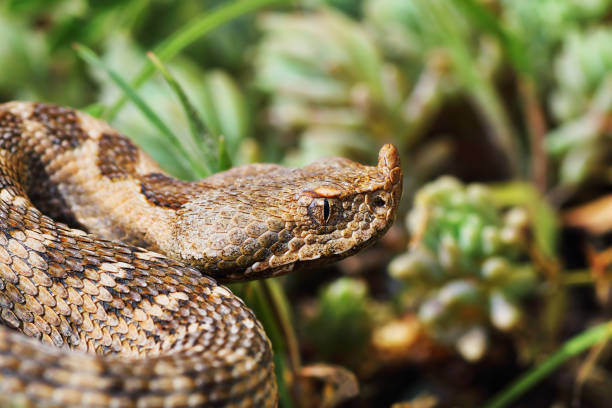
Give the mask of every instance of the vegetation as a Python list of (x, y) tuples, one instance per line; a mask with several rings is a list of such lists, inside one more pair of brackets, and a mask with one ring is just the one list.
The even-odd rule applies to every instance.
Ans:
[(298, 166), (324, 156), (337, 155), (372, 163), (381, 144), (391, 142), (400, 148), (405, 180), (401, 210), (395, 225), (378, 245), (332, 267), (234, 287), (263, 321), (274, 348), (281, 406), (466, 406), (608, 406), (612, 376), (608, 342), (610, 338), (612, 191), (612, 51), (611, 0), (254, 0), (179, 2), (160, 0), (4, 0), (0, 8), (0, 101), (19, 99), (45, 101), (77, 107), (106, 120), (144, 148), (173, 175), (190, 181), (247, 162), (266, 161)]

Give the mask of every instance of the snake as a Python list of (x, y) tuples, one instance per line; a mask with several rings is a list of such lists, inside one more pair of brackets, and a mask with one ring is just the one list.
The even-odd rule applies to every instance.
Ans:
[(343, 158), (323, 158), (299, 169), (273, 164), (247, 164), (192, 182), (171, 177), (146, 153), (105, 122), (77, 110), (52, 104), (16, 101), (0, 105), (0, 406), (32, 407), (275, 407), (279, 402), (271, 342), (253, 312), (223, 284), (272, 277), (303, 269), (311, 269), (344, 258), (377, 241), (393, 222), (403, 188), (398, 150), (388, 143), (380, 149), (376, 166), (368, 166)]

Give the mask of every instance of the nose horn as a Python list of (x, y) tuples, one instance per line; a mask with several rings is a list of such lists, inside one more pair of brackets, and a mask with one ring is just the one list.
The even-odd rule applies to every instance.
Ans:
[(390, 144), (386, 144), (379, 150), (378, 160), (378, 164), (377, 166), (380, 172), (390, 179), (393, 184), (400, 182), (401, 178), (400, 160), (399, 153), (397, 149), (394, 145)]

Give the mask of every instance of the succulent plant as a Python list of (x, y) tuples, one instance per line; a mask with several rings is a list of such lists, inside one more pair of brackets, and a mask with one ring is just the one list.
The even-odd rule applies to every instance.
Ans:
[(587, 1), (577, 0), (541, 0), (537, 1), (527, 0), (500, 0), (503, 12), (503, 17), (508, 26), (517, 37), (522, 39), (524, 46), (524, 52), (541, 84), (550, 84), (550, 63), (559, 45), (567, 34), (600, 19), (609, 10), (612, 0), (591, 0)]
[(612, 109), (612, 73), (612, 52), (609, 45), (612, 41), (612, 30), (608, 28), (598, 28), (590, 30), (570, 33), (565, 39), (562, 50), (555, 62), (556, 87), (550, 98), (551, 108), (556, 117), (563, 123), (550, 132), (547, 138), (547, 147), (550, 153), (560, 161), (560, 182), (566, 184), (578, 184), (588, 177), (605, 174), (608, 160), (612, 151), (610, 144), (610, 134), (607, 117)]
[(502, 54), (496, 43), (476, 30), (453, 2), (417, 0), (406, 1), (390, 0), (366, 0), (363, 4), (363, 17), (357, 21), (323, 6), (312, 11), (262, 15), (257, 22), (263, 36), (255, 51), (254, 63), (256, 84), (269, 98), (264, 118), (266, 125), (275, 130), (281, 142), (290, 152), (286, 159), (292, 165), (303, 164), (321, 156), (341, 155), (363, 160), (371, 160), (375, 145), (391, 140), (401, 146), (402, 158), (415, 164), (409, 181), (405, 183), (407, 193), (438, 163), (419, 163), (417, 149), (426, 150), (433, 143), (425, 143), (416, 149), (411, 149), (427, 131), (430, 122), (448, 99), (460, 93), (468, 95), (492, 127), (495, 141), (513, 157), (516, 149), (513, 132), (492, 83)]
[(599, 89), (611, 75), (612, 65), (612, 51), (609, 46), (612, 40), (612, 29), (600, 27), (582, 32), (573, 32), (567, 35), (561, 52), (555, 61), (554, 67), (557, 86), (552, 96), (551, 107), (558, 120), (569, 120), (580, 116), (589, 110), (590, 104)]
[(529, 218), (526, 211), (518, 206), (505, 211), (496, 206), (486, 187), (475, 184), (465, 186), (453, 177), (444, 177), (424, 186), (417, 193), (414, 207), (408, 216), (407, 224), (413, 238), (408, 251), (394, 259), (389, 267), (390, 275), (405, 282), (407, 303), (416, 309), (420, 320), (426, 325), (434, 338), (442, 343), (454, 345), (461, 355), (468, 360), (479, 360), (487, 349), (488, 334), (492, 326), (502, 331), (508, 331), (518, 326), (522, 316), (521, 300), (534, 289), (536, 282), (536, 271), (529, 262), (526, 248), (529, 238)]
[(357, 365), (362, 359), (363, 352), (369, 343), (373, 322), (373, 317), (370, 306), (372, 301), (368, 293), (368, 287), (364, 282), (353, 278), (344, 277), (337, 280), (322, 289), (318, 297), (317, 307), (312, 315), (307, 318), (305, 336), (315, 349), (318, 355), (326, 360), (333, 359), (351, 365)]
[[(314, 13), (292, 14), (268, 14), (259, 19), (259, 26), (263, 32), (263, 38), (256, 51), (255, 64), (257, 86), (270, 94), (271, 100), (267, 113), (267, 122), (288, 138), (284, 140), (290, 146), (299, 145), (299, 157), (295, 151), (292, 162), (302, 163), (311, 160), (313, 155), (330, 154), (368, 157), (375, 145), (372, 139), (378, 137), (385, 138), (390, 134), (389, 127), (394, 121), (389, 119), (392, 106), (398, 103), (396, 93), (401, 93), (401, 85), (397, 81), (397, 71), (383, 61), (371, 37), (361, 25), (338, 13), (328, 10)], [(310, 141), (316, 141), (313, 149)]]

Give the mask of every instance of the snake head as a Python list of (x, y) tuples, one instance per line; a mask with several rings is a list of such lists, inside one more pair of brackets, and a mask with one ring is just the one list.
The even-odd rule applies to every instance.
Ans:
[(366, 166), (344, 158), (321, 159), (303, 168), (291, 169), (276, 165), (255, 164), (239, 167), (213, 176), (203, 181), (208, 188), (207, 193), (183, 206), (178, 212), (174, 256), (195, 266), (221, 281), (247, 280), (278, 275), (289, 271), (328, 263), (346, 257), (375, 242), (392, 225), (401, 196), (402, 178), (398, 150), (392, 145), (385, 145), (380, 149), (377, 166)]

